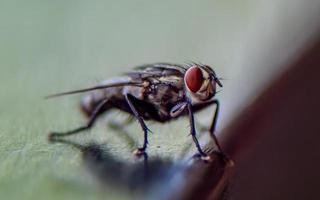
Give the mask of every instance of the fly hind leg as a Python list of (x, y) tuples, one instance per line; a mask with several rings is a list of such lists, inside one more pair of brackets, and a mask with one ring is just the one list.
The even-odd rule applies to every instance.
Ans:
[(105, 108), (108, 102), (108, 99), (104, 99), (106, 100), (101, 101), (94, 109), (90, 116), (89, 120), (86, 125), (79, 127), (69, 131), (63, 132), (51, 132), (49, 135), (49, 141), (53, 142), (57, 140), (58, 138), (76, 134), (89, 129), (93, 126), (96, 120), (100, 115)]

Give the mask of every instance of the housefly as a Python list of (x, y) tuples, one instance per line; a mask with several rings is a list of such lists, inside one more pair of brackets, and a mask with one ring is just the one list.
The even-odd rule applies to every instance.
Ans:
[(217, 114), (219, 110), (219, 104), (218, 100), (214, 98), (217, 86), (222, 87), (220, 80), (212, 68), (206, 65), (194, 63), (184, 65), (165, 63), (157, 63), (153, 64), (148, 64), (140, 66), (120, 77), (105, 81), (94, 87), (71, 91), (47, 96), (49, 98), (72, 94), (89, 92), (82, 100), (80, 104), (81, 109), (88, 119), (87, 124), (78, 128), (64, 132), (51, 132), (49, 138), (52, 142), (60, 137), (72, 135), (90, 129), (102, 114), (113, 108), (123, 111), (136, 118), (140, 125), (144, 134), (144, 139), (143, 146), (134, 152), (138, 155), (143, 154), (147, 148), (148, 140), (148, 132), (150, 131), (145, 123), (145, 120), (153, 120), (159, 122), (164, 123), (182, 116), (188, 116), (190, 125), (190, 132), (197, 150), (203, 159), (210, 159), (202, 149), (198, 142), (195, 125), (194, 117), (194, 113), (203, 109), (211, 105), (215, 105), (215, 110), (211, 124), (209, 128), (209, 132), (213, 139), (219, 152), (222, 153), (221, 147), (214, 133), (217, 120)]

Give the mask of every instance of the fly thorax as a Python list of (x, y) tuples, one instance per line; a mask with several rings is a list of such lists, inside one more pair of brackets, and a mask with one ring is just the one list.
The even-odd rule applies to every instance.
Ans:
[(125, 94), (130, 94), (138, 99), (143, 100), (144, 98), (144, 89), (143, 87), (129, 86), (125, 86), (124, 88), (123, 86), (122, 93)]

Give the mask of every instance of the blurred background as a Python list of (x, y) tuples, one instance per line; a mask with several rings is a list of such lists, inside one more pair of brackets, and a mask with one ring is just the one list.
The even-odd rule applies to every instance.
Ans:
[[(82, 167), (79, 152), (65, 145), (50, 145), (47, 141), (47, 133), (52, 130), (67, 130), (82, 124), (84, 120), (78, 110), (79, 95), (49, 101), (42, 98), (48, 94), (95, 85), (98, 81), (116, 76), (140, 64), (159, 62), (183, 63), (191, 61), (204, 63), (213, 67), (219, 76), (225, 78), (223, 90), (218, 94), (222, 107), (219, 120), (218, 131), (224, 128), (238, 111), (254, 100), (260, 89), (285, 69), (282, 64), (287, 62), (300, 52), (319, 31), (320, 1), (284, 0), (258, 1), (246, 0), (237, 2), (228, 0), (200, 1), (148, 1), (144, 0), (130, 1), (48, 1), (32, 0), (28, 1), (8, 0), (0, 0), (0, 169), (0, 199), (104, 199), (106, 193), (110, 199), (128, 199), (127, 195), (107, 187), (99, 188)], [(191, 139), (188, 135), (188, 127), (186, 118), (175, 122), (164, 125), (148, 123), (155, 132), (150, 138), (149, 152), (151, 157), (156, 156), (173, 159), (178, 159), (184, 149), (191, 144)], [(107, 143), (111, 153), (124, 160), (132, 160), (132, 146), (136, 146), (142, 138), (139, 127), (133, 124), (129, 133), (134, 139), (134, 145), (124, 142), (117, 132), (107, 128), (107, 121), (100, 123), (88, 133), (75, 138), (83, 142), (95, 141), (102, 144)], [(209, 122), (205, 112), (196, 117), (204, 124)], [(115, 118), (122, 117), (118, 113), (114, 113)], [(174, 134), (170, 134), (170, 130), (177, 130)]]

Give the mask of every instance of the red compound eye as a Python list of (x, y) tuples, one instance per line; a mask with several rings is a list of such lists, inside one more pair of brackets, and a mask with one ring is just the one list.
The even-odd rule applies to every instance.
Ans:
[(194, 67), (189, 68), (186, 73), (184, 78), (186, 83), (186, 85), (190, 91), (194, 92), (194, 93), (198, 91), (201, 87), (203, 83), (204, 79), (202, 72), (200, 68), (196, 66), (192, 66)]

